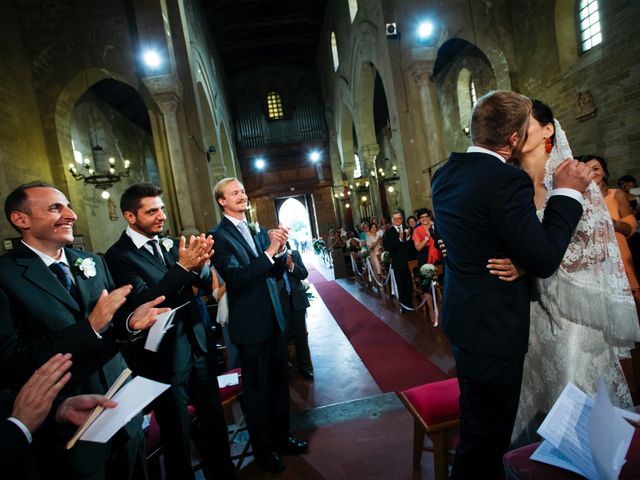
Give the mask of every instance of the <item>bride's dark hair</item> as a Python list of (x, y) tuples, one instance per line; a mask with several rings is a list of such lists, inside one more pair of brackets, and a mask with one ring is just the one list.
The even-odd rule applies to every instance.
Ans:
[[(532, 103), (532, 114), (535, 119), (543, 126), (549, 124), (553, 125), (555, 130), (554, 119), (553, 113), (550, 107), (542, 102), (536, 99), (531, 99)], [(550, 138), (552, 145), (555, 145), (555, 131), (554, 132)]]
[[(554, 128), (554, 132), (550, 138), (552, 145), (555, 146), (555, 126), (553, 113), (550, 107), (541, 101), (539, 100), (530, 98), (532, 105), (532, 115), (543, 127), (550, 123)], [(507, 163), (513, 166), (520, 168), (521, 164), (521, 158), (513, 156), (508, 159)]]

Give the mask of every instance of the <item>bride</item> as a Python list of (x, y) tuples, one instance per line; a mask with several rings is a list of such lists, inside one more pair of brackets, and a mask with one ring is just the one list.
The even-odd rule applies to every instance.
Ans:
[[(536, 430), (567, 383), (571, 382), (590, 395), (596, 393), (598, 378), (602, 375), (615, 405), (625, 408), (634, 406), (618, 358), (629, 355), (629, 351), (640, 338), (637, 314), (617, 245), (614, 231), (602, 195), (593, 181), (585, 193), (584, 212), (559, 269), (549, 279), (535, 279), (538, 297), (531, 305), (529, 349), (525, 359), (521, 398), (512, 438), (515, 447), (537, 440)], [(566, 136), (548, 106), (534, 99), (531, 124), (528, 133), (528, 138), (521, 155), (520, 166), (532, 179), (535, 189), (534, 203), (541, 220), (552, 186), (552, 173), (564, 159), (573, 157)], [(490, 259), (488, 267), (491, 273), (506, 281), (512, 281), (522, 273), (507, 259)]]

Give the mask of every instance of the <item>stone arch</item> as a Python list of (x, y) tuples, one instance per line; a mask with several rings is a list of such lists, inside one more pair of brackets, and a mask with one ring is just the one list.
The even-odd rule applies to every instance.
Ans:
[[(64, 86), (58, 96), (53, 109), (55, 143), (60, 156), (58, 166), (52, 165), (52, 169), (60, 171), (59, 176), (63, 175), (71, 202), (85, 209), (80, 212), (76, 231), (84, 235), (85, 247), (98, 251), (105, 251), (106, 247), (116, 239), (122, 225), (104, 221), (109, 218), (107, 202), (100, 196), (102, 192), (92, 187), (84, 187), (83, 183), (74, 179), (68, 171), (69, 164), (75, 162), (75, 155), (73, 145), (74, 135), (79, 148), (79, 139), (85, 140), (86, 128), (78, 123), (83, 121), (78, 119), (76, 110), (80, 101), (94, 102), (88, 94), (90, 88), (98, 83), (107, 81), (120, 83), (136, 93), (149, 114), (149, 103), (136, 87), (122, 77), (99, 68), (91, 68), (77, 74)], [(105, 137), (100, 141), (105, 150), (116, 153), (116, 166), (121, 168), (117, 153), (123, 158), (128, 157), (125, 151), (134, 147), (128, 135), (115, 136), (115, 126), (120, 125), (118, 132), (122, 132), (122, 121), (114, 117), (109, 118), (97, 111), (97, 116), (102, 124), (102, 133), (110, 137), (104, 145)], [(122, 180), (110, 188), (113, 198), (109, 200), (117, 202), (119, 195), (128, 185), (138, 181), (147, 180), (145, 173), (150, 171), (157, 178), (159, 162), (152, 169), (148, 153), (152, 152), (153, 146), (145, 145), (140, 151), (140, 158), (136, 160), (132, 159), (132, 169), (128, 178)], [(90, 141), (85, 141), (84, 150), (91, 151)], [(103, 165), (98, 165), (97, 171), (106, 170)], [(92, 242), (92, 230), (97, 234)], [(112, 105), (113, 110), (123, 113)]]
[(482, 35), (476, 34), (471, 37), (465, 32), (457, 32), (455, 37), (446, 35), (443, 35), (437, 45), (438, 51), (447, 42), (458, 39), (463, 40), (480, 51), (490, 65), (494, 75), (497, 89), (502, 90), (511, 90), (510, 68), (506, 57), (503, 50), (496, 45), (493, 41)]
[(565, 71), (578, 61), (579, 57), (579, 53), (578, 30), (576, 22), (576, 1), (558, 0), (555, 3), (554, 15), (556, 39), (557, 44), (558, 56), (561, 70)]
[(209, 147), (212, 146), (216, 149), (216, 152), (220, 149), (220, 143), (216, 129), (214, 113), (211, 105), (206, 95), (202, 82), (196, 83), (197, 108), (200, 119), (200, 123), (202, 126), (202, 148), (208, 155), (208, 169), (214, 180), (223, 178), (222, 171), (222, 163), (219, 159), (219, 153), (209, 152)]

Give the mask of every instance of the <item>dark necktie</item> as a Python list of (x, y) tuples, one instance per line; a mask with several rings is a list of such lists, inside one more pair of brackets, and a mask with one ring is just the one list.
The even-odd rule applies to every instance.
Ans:
[(49, 269), (55, 274), (57, 278), (68, 293), (80, 304), (79, 298), (79, 294), (77, 288), (74, 283), (68, 266), (61, 262), (55, 262), (49, 266)]
[(157, 240), (153, 239), (147, 242), (152, 248), (153, 251), (155, 256), (165, 265), (165, 261), (163, 256), (160, 250), (160, 248)]
[(283, 275), (283, 278), (286, 291), (288, 295), (291, 295), (291, 287), (287, 271), (285, 271)]

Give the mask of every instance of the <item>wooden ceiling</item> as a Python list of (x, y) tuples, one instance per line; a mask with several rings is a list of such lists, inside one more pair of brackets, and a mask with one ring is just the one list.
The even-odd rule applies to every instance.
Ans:
[(327, 4), (327, 0), (201, 0), (210, 28), (222, 57), (223, 65), (230, 77), (252, 68), (283, 65), (293, 65), (305, 68), (312, 68), (314, 64)]

